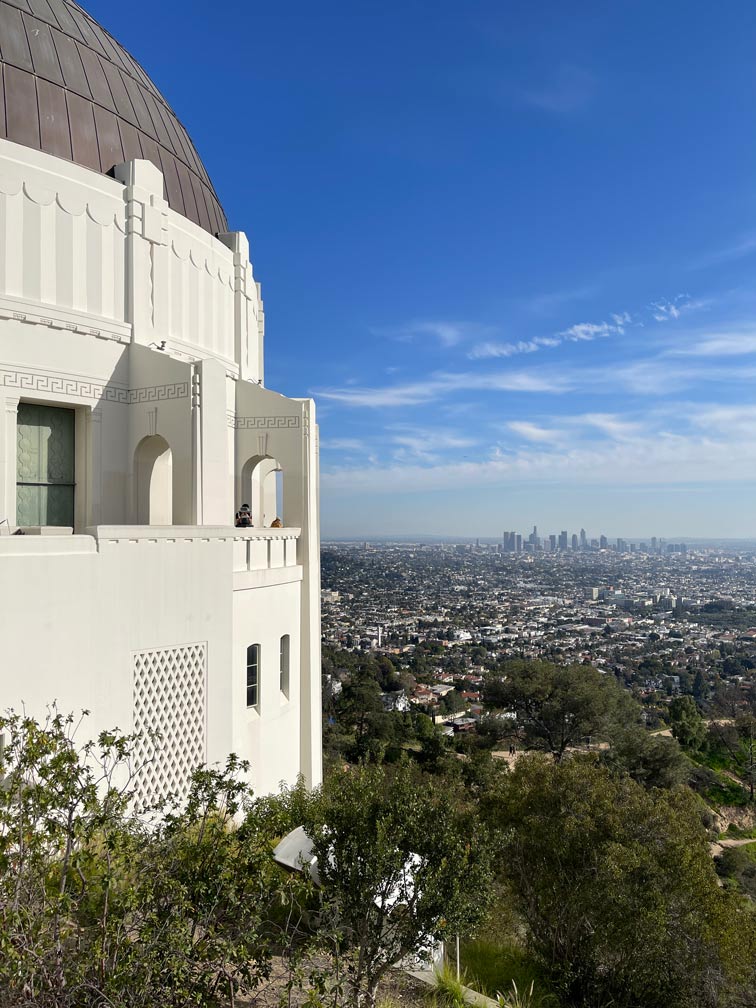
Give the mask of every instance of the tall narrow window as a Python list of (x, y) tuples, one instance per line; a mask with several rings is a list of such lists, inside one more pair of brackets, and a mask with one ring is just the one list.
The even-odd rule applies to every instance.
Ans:
[(289, 676), (290, 654), (290, 635), (286, 634), (280, 638), (280, 690), (288, 699), (289, 693)]
[(246, 684), (247, 707), (253, 707), (257, 706), (259, 698), (259, 674), (260, 644), (251, 644), (247, 649)]
[(74, 526), (74, 464), (75, 414), (74, 410), (21, 402), (18, 408), (17, 435), (17, 521), (18, 526)]

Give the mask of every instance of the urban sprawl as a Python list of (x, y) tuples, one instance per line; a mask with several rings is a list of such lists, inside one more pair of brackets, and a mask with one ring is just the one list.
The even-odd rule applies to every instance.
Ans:
[[(586, 663), (615, 676), (643, 702), (649, 726), (664, 722), (664, 708), (676, 694), (685, 693), (735, 711), (750, 685), (756, 663), (756, 547), (697, 546), (649, 537), (647, 542), (587, 538), (585, 532), (540, 537), (536, 528), (528, 538), (506, 532), (500, 542), (442, 543), (328, 543), (322, 550), (323, 644), (330, 649), (385, 654), (402, 673), (402, 687), (383, 694), (386, 710), (421, 710), (454, 731), (470, 731), (485, 713), (483, 683), (508, 658), (542, 659), (560, 664)], [(326, 685), (338, 694), (342, 684), (337, 681)]]

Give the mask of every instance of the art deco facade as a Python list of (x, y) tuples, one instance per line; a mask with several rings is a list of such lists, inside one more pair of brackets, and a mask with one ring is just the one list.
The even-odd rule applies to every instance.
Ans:
[[(142, 755), (151, 755), (150, 730), (163, 737), (141, 787), (144, 800), (184, 788), (192, 766), (223, 760), (231, 750), (251, 761), (253, 786), (264, 793), (302, 773), (311, 784), (320, 780), (319, 566), (317, 429), (312, 401), (286, 398), (264, 387), (263, 307), (243, 232), (229, 232), (219, 201), (186, 132), (140, 66), (76, 4), (65, 0), (0, 1), (0, 522), (0, 671), (0, 705), (42, 716), (53, 700), (61, 711), (91, 710), (86, 734), (114, 726), (145, 733)], [(233, 514), (242, 500), (252, 507), (253, 529), (234, 529)]]

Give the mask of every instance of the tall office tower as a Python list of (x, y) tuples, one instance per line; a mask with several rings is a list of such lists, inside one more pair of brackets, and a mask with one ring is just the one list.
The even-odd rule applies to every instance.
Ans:
[(656, 536), (651, 537), (651, 548), (653, 553), (657, 552), (658, 545), (658, 541)]
[(568, 533), (565, 529), (559, 533), (558, 545), (560, 550), (566, 550), (568, 545)]
[(555, 551), (557, 547), (557, 538), (556, 534), (552, 534), (549, 536), (550, 550)]
[(601, 535), (599, 541), (599, 545), (601, 549), (606, 549), (608, 546), (608, 540), (605, 535)]
[(515, 535), (515, 552), (522, 552), (523, 542), (522, 535), (517, 533)]
[(580, 534), (580, 549), (587, 549), (587, 538), (585, 529), (581, 527)]
[[(186, 791), (194, 768), (221, 763), (233, 751), (249, 764), (249, 781), (259, 795), (277, 790), (280, 781), (321, 781), (321, 719), (318, 435), (313, 401), (281, 396), (264, 385), (264, 312), (244, 233), (231, 231), (213, 185), (183, 125), (153, 82), (127, 51), (73, 0), (0, 1), (0, 282), (0, 705), (43, 720), (55, 701), (60, 712), (92, 711), (81, 732), (93, 738), (106, 728), (138, 733), (135, 762), (146, 768), (135, 784), (141, 806)], [(177, 65), (199, 59), (184, 105), (196, 114), (212, 97), (205, 78), (220, 55), (170, 51), (158, 71), (165, 82)], [(255, 128), (246, 114), (249, 99), (229, 92), (240, 132)], [(251, 510), (251, 527), (234, 527), (242, 502)], [(232, 172), (233, 160), (220, 148), (212, 159)], [(146, 22), (130, 36), (151, 32)]]
[(571, 541), (571, 546), (573, 551), (577, 551), (579, 542), (577, 534), (572, 534)]
[(528, 542), (535, 547), (538, 543), (538, 537), (537, 528), (534, 524), (533, 531), (528, 538)]
[(617, 551), (622, 552), (627, 552), (627, 544), (625, 540), (621, 538), (617, 538), (616, 545)]

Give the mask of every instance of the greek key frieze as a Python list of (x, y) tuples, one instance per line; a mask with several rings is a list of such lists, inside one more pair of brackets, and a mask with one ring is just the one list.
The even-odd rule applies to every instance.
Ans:
[(149, 403), (188, 397), (189, 393), (189, 381), (133, 389), (129, 391), (129, 404)]
[(302, 419), (297, 415), (275, 416), (241, 416), (235, 417), (229, 414), (228, 419), (229, 426), (239, 429), (248, 430), (291, 429), (299, 429)]
[(58, 374), (48, 374), (2, 369), (0, 373), (0, 387), (24, 391), (60, 395), (124, 405), (147, 403), (184, 398), (189, 395), (189, 385), (187, 381), (134, 389), (130, 390), (89, 380)]

